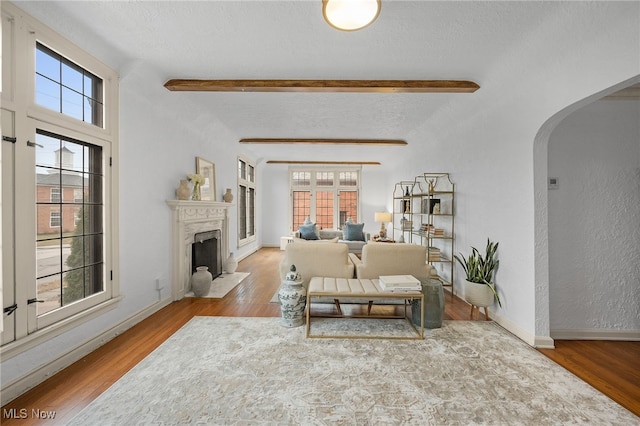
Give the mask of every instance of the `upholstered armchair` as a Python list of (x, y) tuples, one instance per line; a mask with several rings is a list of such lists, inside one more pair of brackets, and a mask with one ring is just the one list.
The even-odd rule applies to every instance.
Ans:
[(355, 266), (356, 277), (360, 279), (375, 279), (382, 275), (412, 275), (417, 278), (427, 279), (434, 276), (437, 277), (436, 269), (427, 263), (427, 252), (426, 247), (414, 244), (370, 242), (364, 246), (362, 250), (361, 259), (352, 254), (349, 255)]
[(280, 274), (282, 281), (292, 265), (295, 265), (298, 272), (302, 275), (303, 285), (307, 288), (311, 278), (315, 276), (321, 277), (350, 278), (354, 278), (354, 266), (349, 257), (349, 253), (347, 245), (334, 242), (315, 242), (298, 242), (286, 245), (285, 254), (280, 265)]

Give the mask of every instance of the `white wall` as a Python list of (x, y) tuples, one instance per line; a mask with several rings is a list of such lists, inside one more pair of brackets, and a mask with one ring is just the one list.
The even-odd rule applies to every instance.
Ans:
[(548, 147), (548, 176), (559, 178), (559, 188), (548, 192), (549, 216), (550, 327), (553, 337), (578, 338), (622, 336), (624, 331), (636, 331), (636, 338), (640, 338), (640, 197), (640, 101), (611, 101), (601, 100), (582, 108), (563, 120), (551, 134)]
[[(429, 118), (407, 138), (408, 143), (421, 146), (422, 153), (414, 151), (403, 169), (394, 172), (390, 180), (402, 180), (426, 171), (449, 171), (456, 186), (456, 250), (467, 252), (472, 245), (483, 247), (487, 237), (500, 243), (499, 256), (501, 262), (496, 281), (504, 307), (493, 306), (492, 317), (530, 344), (544, 346), (554, 344), (550, 338), (546, 228), (546, 182), (547, 170), (546, 143), (557, 118), (583, 100), (622, 82), (629, 82), (640, 74), (640, 36), (637, 4), (616, 5), (599, 3), (593, 5), (597, 10), (587, 16), (576, 11), (571, 3), (564, 3), (562, 12), (540, 23), (539, 30), (526, 36), (521, 44), (506, 52), (502, 62), (496, 63), (492, 73), (479, 81), (481, 88), (471, 96), (452, 103)], [(460, 288), (461, 273), (458, 268), (455, 283)]]

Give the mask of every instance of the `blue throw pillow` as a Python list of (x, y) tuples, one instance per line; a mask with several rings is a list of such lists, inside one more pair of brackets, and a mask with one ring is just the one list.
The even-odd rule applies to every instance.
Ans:
[(309, 240), (318, 240), (319, 238), (316, 232), (316, 225), (314, 224), (309, 224), (307, 225), (300, 225), (299, 228), (300, 235), (302, 239)]
[(364, 223), (357, 224), (353, 223), (345, 222), (343, 229), (343, 234), (344, 240), (351, 241), (365, 241), (365, 237), (363, 231)]

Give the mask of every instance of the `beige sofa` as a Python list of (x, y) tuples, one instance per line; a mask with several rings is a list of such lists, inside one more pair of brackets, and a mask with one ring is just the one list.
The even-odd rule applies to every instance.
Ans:
[[(334, 240), (337, 238), (338, 242), (347, 245), (350, 253), (361, 253), (363, 247), (370, 239), (370, 233), (364, 232), (365, 241), (357, 241), (343, 240), (343, 232), (340, 230), (327, 229), (323, 229), (318, 231), (318, 236), (321, 240), (308, 240), (309, 242), (320, 241)], [(301, 239), (300, 232), (296, 231), (294, 234), (295, 242)]]
[(413, 244), (370, 242), (364, 246), (362, 250), (361, 259), (351, 253), (349, 256), (355, 267), (356, 278), (369, 279), (379, 278), (382, 275), (412, 275), (419, 279), (421, 278), (426, 279), (434, 276), (437, 277), (437, 272), (431, 265), (427, 264), (427, 250), (425, 246)]
[(312, 241), (310, 242), (301, 242), (286, 245), (285, 254), (280, 265), (280, 272), (281, 280), (283, 280), (291, 265), (295, 265), (297, 271), (301, 274), (305, 288), (308, 288), (309, 281), (315, 276), (321, 277), (350, 278), (354, 278), (354, 266), (349, 257), (349, 253), (347, 245), (330, 242), (324, 242)]

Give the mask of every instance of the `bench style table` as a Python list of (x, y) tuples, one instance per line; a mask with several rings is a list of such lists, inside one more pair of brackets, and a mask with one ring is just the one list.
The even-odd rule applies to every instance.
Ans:
[[(406, 319), (416, 333), (416, 337), (380, 337), (386, 339), (424, 339), (424, 294), (420, 291), (391, 291), (382, 289), (378, 279), (353, 279), (341, 278), (313, 277), (310, 281), (307, 293), (306, 328), (306, 337), (315, 337), (338, 338), (346, 336), (316, 335), (310, 335), (311, 307), (314, 298), (325, 297), (333, 298), (338, 311), (337, 315), (321, 314), (313, 317), (365, 318)], [(404, 299), (404, 315), (371, 315), (371, 305), (375, 299)], [(360, 299), (368, 301), (368, 315), (343, 315), (339, 300), (342, 299)], [(407, 307), (411, 300), (420, 300), (421, 312), (420, 329), (416, 328), (411, 319), (407, 314)], [(361, 338), (373, 338), (368, 335)]]

